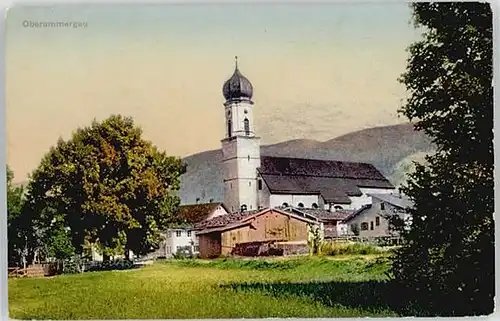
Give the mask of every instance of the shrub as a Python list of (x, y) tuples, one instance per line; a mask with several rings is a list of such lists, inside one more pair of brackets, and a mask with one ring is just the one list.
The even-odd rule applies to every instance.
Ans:
[(355, 254), (360, 254), (364, 255), (369, 254), (378, 254), (383, 252), (383, 250), (373, 245), (369, 244), (358, 243), (330, 242), (325, 242), (320, 245), (319, 250), (319, 254), (330, 256), (340, 255)]
[(132, 261), (124, 259), (115, 259), (117, 260), (108, 261), (96, 262), (92, 262), (87, 270), (88, 271), (103, 271), (120, 270), (124, 270), (134, 268), (134, 265)]

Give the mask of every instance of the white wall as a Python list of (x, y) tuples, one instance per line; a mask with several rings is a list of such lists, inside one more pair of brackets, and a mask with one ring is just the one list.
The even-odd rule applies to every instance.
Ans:
[(210, 214), (207, 218), (207, 219), (211, 219), (219, 216), (228, 214), (228, 213), (224, 208), (223, 206), (219, 205), (212, 214)]
[(241, 205), (246, 205), (248, 210), (254, 210), (258, 209), (257, 181), (257, 168), (260, 167), (260, 140), (257, 138), (236, 137), (235, 139), (228, 141), (223, 141), (222, 145), (223, 155), (224, 179), (224, 203), (230, 212), (240, 211)]
[[(350, 225), (357, 224), (359, 228), (360, 232), (359, 237), (376, 237), (395, 236), (398, 234), (396, 232), (390, 230), (389, 221), (383, 216), (392, 215), (396, 215), (392, 210), (393, 206), (387, 203), (384, 203), (384, 209), (382, 209), (380, 200), (374, 198), (371, 208), (367, 209), (347, 223), (349, 226), (349, 233), (352, 233)], [(364, 230), (361, 229), (361, 224), (366, 222), (368, 229)], [(397, 215), (401, 215), (401, 217), (406, 216), (403, 212), (399, 212)], [(376, 224), (377, 216), (379, 219), (379, 225)], [(373, 230), (372, 227), (372, 222), (373, 224)]]
[[(164, 243), (166, 256), (168, 258), (173, 256), (177, 252), (177, 248), (180, 247), (191, 246), (193, 253), (198, 253), (199, 249), (196, 247), (199, 245), (198, 238), (195, 233), (192, 229), (167, 229), (165, 244)], [(180, 236), (177, 235), (177, 232), (179, 232)], [(187, 234), (190, 233), (190, 235)]]
[(225, 120), (226, 118), (225, 127), (225, 137), (228, 137), (227, 129), (228, 125), (227, 124), (228, 120), (231, 120), (232, 124), (232, 136), (245, 135), (244, 126), (244, 118), (248, 119), (249, 123), (250, 131), (250, 137), (255, 135), (254, 131), (255, 127), (253, 116), (253, 105), (248, 101), (242, 100), (244, 101), (225, 103)]
[(290, 206), (298, 207), (298, 204), (301, 203), (304, 205), (304, 208), (312, 208), (313, 202), (319, 206), (320, 202), (320, 195), (302, 195), (280, 194), (270, 194), (270, 207), (279, 207), (286, 203)]

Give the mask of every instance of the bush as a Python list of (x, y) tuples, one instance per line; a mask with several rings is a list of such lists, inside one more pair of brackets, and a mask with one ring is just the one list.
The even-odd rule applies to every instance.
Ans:
[(88, 271), (103, 271), (120, 270), (124, 270), (134, 268), (134, 265), (132, 261), (124, 259), (115, 259), (117, 260), (108, 261), (96, 262), (92, 262), (87, 270)]
[(195, 258), (196, 256), (193, 252), (191, 246), (183, 246), (185, 247), (180, 247), (175, 254), (173, 254), (174, 259), (178, 259)]
[(332, 256), (338, 255), (357, 254), (365, 255), (368, 254), (379, 254), (385, 251), (373, 245), (368, 244), (358, 243), (325, 242), (320, 245), (319, 250), (319, 254), (323, 255)]

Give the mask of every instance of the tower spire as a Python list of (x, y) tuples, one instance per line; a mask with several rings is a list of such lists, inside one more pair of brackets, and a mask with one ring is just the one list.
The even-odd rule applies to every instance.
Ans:
[(238, 70), (238, 56), (235, 56), (235, 70)]

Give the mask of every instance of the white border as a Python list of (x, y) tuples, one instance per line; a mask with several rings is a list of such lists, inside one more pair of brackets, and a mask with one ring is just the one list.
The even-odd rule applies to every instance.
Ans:
[[(295, 0), (274, 0), (270, 1), (262, 0), (243, 1), (227, 0), (212, 1), (208, 0), (158, 1), (139, 1), (135, 0), (99, 1), (91, 0), (79, 2), (75, 1), (46, 1), (40, 0), (32, 1), (6, 1), (0, 0), (1, 7), (5, 13), (0, 17), (0, 54), (2, 58), (0, 62), (0, 73), (2, 80), (0, 90), (0, 320), (9, 320), (8, 314), (7, 259), (7, 226), (6, 203), (6, 142), (5, 69), (5, 18), (7, 9), (17, 4), (48, 5), (66, 3), (92, 3), (96, 4), (113, 3), (121, 4), (128, 3), (137, 3), (192, 4), (239, 4), (244, 3), (267, 4), (271, 3), (296, 4), (313, 3), (317, 4), (354, 3), (383, 3), (408, 2), (403, 0), (327, 0), (317, 1)], [(494, 73), (493, 77), (494, 87), (494, 107), (500, 102), (500, 50), (498, 46), (500, 27), (500, 1), (481, 1), (491, 3), (493, 14), (493, 63)], [(496, 131), (498, 120), (496, 108), (494, 108), (494, 150), (498, 150), (500, 146), (500, 140), (496, 138)], [(500, 183), (498, 179), (500, 173), (500, 169), (495, 168), (495, 198), (500, 197)], [(498, 300), (495, 296), (495, 311), (492, 315), (480, 318), (483, 320), (495, 320), (500, 314), (496, 308)], [(500, 223), (495, 219), (495, 243), (500, 245), (500, 237), (499, 232)], [(304, 319), (297, 318), (297, 320), (342, 320), (346, 318), (332, 318)], [(500, 163), (500, 154), (495, 152), (494, 157), (495, 164)], [(500, 202), (495, 202), (495, 213), (500, 212)], [(496, 294), (500, 289), (500, 280), (496, 277)], [(495, 264), (496, 276), (500, 274), (500, 265)], [(387, 320), (399, 320), (403, 318), (383, 318)], [(498, 248), (495, 248), (495, 258), (498, 258)], [(450, 0), (439, 0), (439, 2), (457, 2)], [(361, 318), (347, 318), (352, 319), (361, 320)], [(445, 320), (455, 318), (439, 318)], [(427, 1), (411, 1), (415, 2), (429, 2)], [(477, 319), (468, 317), (464, 319)], [(421, 318), (425, 320), (433, 318)], [(246, 319), (250, 320), (261, 320), (259, 319)]]

